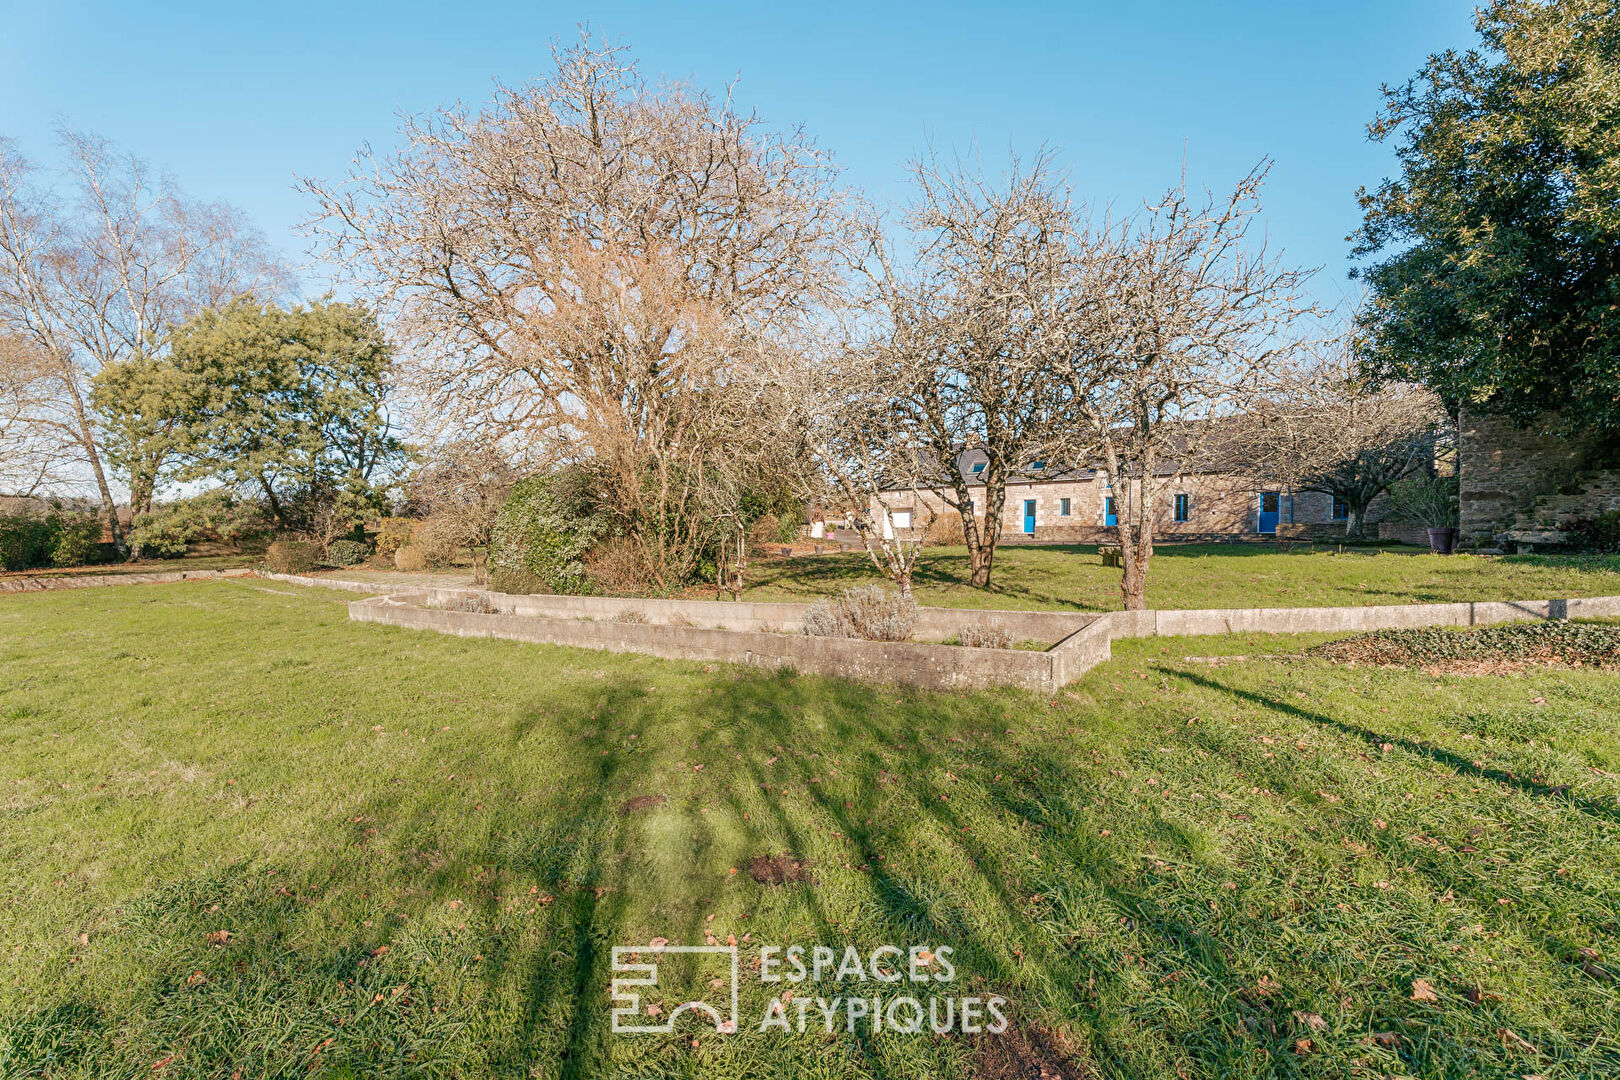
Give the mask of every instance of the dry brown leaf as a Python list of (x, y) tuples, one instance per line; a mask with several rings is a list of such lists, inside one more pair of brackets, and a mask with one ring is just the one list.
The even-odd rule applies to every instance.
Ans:
[(1319, 1015), (1301, 1010), (1293, 1010), (1292, 1015), (1296, 1021), (1305, 1025), (1312, 1030), (1319, 1031), (1325, 1030), (1328, 1026), (1327, 1021)]
[(1427, 981), (1422, 979), (1413, 979), (1411, 993), (1411, 1000), (1436, 1003), (1439, 999), (1439, 995)]

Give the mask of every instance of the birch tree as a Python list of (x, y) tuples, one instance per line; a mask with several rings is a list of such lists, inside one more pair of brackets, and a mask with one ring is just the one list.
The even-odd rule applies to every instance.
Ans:
[(0, 493), (29, 496), (61, 478), (65, 461), (61, 435), (48, 424), (48, 403), (57, 396), (51, 382), (56, 367), (29, 342), (14, 336), (0, 335)]
[[(278, 292), (285, 274), (267, 253), (263, 240), (231, 207), (185, 198), (171, 180), (93, 136), (65, 131), (61, 137), (69, 164), (61, 183), (40, 185), (37, 171), (8, 139), (0, 139), (0, 330), (27, 342), (50, 368), (36, 385), (46, 393), (36, 401), (36, 429), (50, 432), (94, 483), (112, 537), (121, 545), (122, 534), (101, 424), (91, 401), (90, 380), (98, 373), (141, 358), (159, 347), (163, 333), (179, 320), (245, 292)], [(124, 457), (127, 484), (137, 510), (148, 504), (162, 464), (134, 449)]]

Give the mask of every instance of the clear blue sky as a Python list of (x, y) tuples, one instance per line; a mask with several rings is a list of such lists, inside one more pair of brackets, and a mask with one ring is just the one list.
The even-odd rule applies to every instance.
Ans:
[(358, 145), (391, 146), (398, 112), (487, 99), (492, 80), (519, 83), (546, 70), (550, 42), (573, 40), (583, 19), (601, 36), (630, 45), (645, 71), (718, 88), (739, 77), (738, 98), (776, 124), (801, 123), (845, 165), (846, 179), (882, 200), (901, 197), (903, 161), (928, 141), (943, 149), (978, 144), (988, 163), (1048, 141), (1058, 149), (1079, 195), (1094, 203), (1131, 204), (1174, 181), (1184, 157), (1193, 183), (1226, 186), (1264, 155), (1276, 159), (1265, 208), (1271, 238), (1297, 263), (1324, 266), (1317, 292), (1335, 303), (1345, 290), (1346, 236), (1359, 221), (1353, 191), (1391, 171), (1391, 153), (1364, 138), (1382, 83), (1405, 80), (1431, 51), (1472, 44), (1471, 3), (1461, 0), (1103, 3), (801, 2), (501, 3), (93, 3), (68, 0), (0, 0), (0, 129), (43, 165), (56, 160), (52, 131), (59, 122), (95, 131), (170, 171), (193, 194), (232, 201), (252, 215), (275, 244), (300, 257), (304, 244), (293, 228), (308, 209), (291, 178), (339, 174)]

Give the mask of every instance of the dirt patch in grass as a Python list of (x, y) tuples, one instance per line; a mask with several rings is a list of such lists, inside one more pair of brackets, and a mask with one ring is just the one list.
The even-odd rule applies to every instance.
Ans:
[(1310, 652), (1336, 662), (1420, 668), (1431, 674), (1511, 674), (1533, 666), (1620, 666), (1620, 625), (1555, 620), (1461, 629), (1433, 628), (1376, 631), (1319, 645)]
[(620, 812), (627, 814), (658, 807), (667, 802), (666, 796), (659, 794), (652, 794), (633, 797), (621, 805)]
[(1088, 1063), (1076, 1057), (1072, 1047), (1064, 1036), (1033, 1026), (1009, 1027), (999, 1035), (985, 1033), (976, 1038), (973, 1053), (973, 1076), (979, 1080), (1090, 1080), (1098, 1075)]
[(780, 885), (800, 883), (813, 884), (815, 880), (810, 870), (810, 864), (786, 853), (773, 856), (755, 856), (750, 859), (748, 870), (753, 880), (758, 884)]

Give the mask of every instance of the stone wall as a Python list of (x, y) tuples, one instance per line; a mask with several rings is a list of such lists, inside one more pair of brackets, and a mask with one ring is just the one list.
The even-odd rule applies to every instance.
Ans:
[(1544, 422), (1522, 430), (1503, 418), (1463, 413), (1459, 423), (1460, 541), (1465, 544), (1490, 545), (1511, 526), (1516, 515), (1530, 508), (1538, 496), (1550, 494), (1575, 477), (1598, 454), (1596, 439), (1571, 439), (1545, 433), (1554, 418), (1549, 415)]

